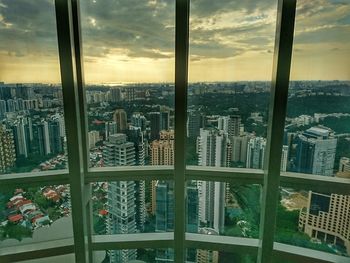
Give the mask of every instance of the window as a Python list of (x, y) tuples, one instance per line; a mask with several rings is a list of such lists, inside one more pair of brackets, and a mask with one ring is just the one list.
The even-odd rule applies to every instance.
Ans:
[[(42, 6), (23, 0), (9, 1), (1, 0), (0, 5), (0, 35), (6, 36), (0, 44), (0, 54), (6, 66), (3, 77), (5, 82), (0, 85), (0, 95), (13, 100), (18, 90), (4, 92), (8, 82), (13, 82), (14, 71), (26, 78), (20, 82), (61, 82), (61, 107), (48, 103), (57, 95), (47, 95), (47, 90), (59, 93), (59, 87), (44, 85), (34, 91), (35, 96), (46, 98), (48, 107), (28, 112), (44, 119), (59, 111), (65, 123), (65, 133), (58, 124), (52, 124), (52, 147), (59, 144), (58, 135), (63, 135), (65, 163), (56, 167), (69, 169), (40, 172), (30, 170), (25, 173), (12, 173), (17, 144), (9, 142), (16, 135), (6, 126), (9, 118), (18, 114), (8, 114), (7, 102), (0, 102), (0, 118), (5, 123), (0, 130), (0, 149), (2, 170), (0, 176), (0, 205), (4, 207), (22, 191), (22, 202), (30, 201), (29, 195), (51, 199), (60, 186), (69, 187), (71, 196), (61, 202), (70, 202), (71, 209), (66, 219), (71, 219), (73, 235), (43, 242), (18, 243), (14, 246), (0, 247), (0, 260), (7, 262), (31, 260), (74, 255), (76, 262), (127, 262), (132, 260), (188, 262), (223, 262), (232, 259), (242, 262), (333, 262), (348, 261), (349, 251), (348, 220), (342, 221), (349, 211), (350, 181), (347, 177), (348, 168), (347, 125), (346, 103), (336, 103), (345, 113), (339, 116), (344, 123), (338, 122), (335, 107), (315, 117), (333, 127), (335, 134), (324, 127), (299, 127), (295, 132), (301, 138), (296, 143), (284, 130), (291, 132), (289, 124), (311, 121), (302, 115), (319, 113), (310, 107), (310, 112), (294, 113), (293, 99), (303, 101), (320, 96), (343, 102), (347, 99), (349, 86), (348, 41), (348, 31), (349, 5), (340, 1), (327, 0), (318, 2), (287, 0), (271, 1), (233, 1), (214, 2), (202, 0), (112, 1), (41, 0)], [(4, 221), (12, 220), (15, 225), (30, 207), (30, 202), (14, 214), (1, 215), (0, 235), (4, 237)], [(302, 162), (312, 162), (323, 174), (295, 168)], [(296, 247), (292, 235), (303, 236), (312, 246)], [(33, 67), (33, 73), (27, 74), (22, 65), (38, 65), (45, 65), (46, 73)], [(35, 41), (23, 41), (22, 34), (38, 37), (43, 49), (37, 49)], [(24, 43), (33, 48), (24, 56), (13, 50)], [(309, 59), (318, 65), (310, 69), (310, 76), (300, 71)], [(332, 42), (319, 41), (325, 28), (333, 34)], [(340, 176), (329, 176), (330, 160), (337, 162), (335, 170)], [(59, 61), (53, 62), (54, 49), (48, 48), (58, 44)], [(31, 21), (18, 30), (15, 21)], [(55, 14), (41, 11), (46, 8), (56, 12), (56, 29), (53, 25)], [(320, 246), (331, 248), (321, 252), (315, 250), (317, 241)], [(333, 142), (341, 137), (345, 140), (341, 148)], [(316, 140), (325, 141), (315, 151)], [(332, 63), (319, 63), (323, 56)], [(288, 232), (289, 237), (278, 235), (281, 231)], [(42, 13), (46, 22), (37, 22)], [(57, 210), (51, 210), (52, 217), (57, 217)], [(298, 162), (298, 150), (304, 157)], [(8, 65), (18, 62), (13, 70)], [(40, 206), (40, 211), (53, 207)], [(40, 225), (39, 230), (52, 230)], [(332, 46), (334, 53), (325, 53)], [(289, 213), (288, 207), (299, 210)], [(294, 31), (295, 10), (297, 23)], [(296, 225), (290, 226), (290, 217)], [(322, 65), (327, 65), (326, 75)], [(10, 107), (18, 107), (10, 101)], [(243, 140), (244, 135), (252, 136)]]

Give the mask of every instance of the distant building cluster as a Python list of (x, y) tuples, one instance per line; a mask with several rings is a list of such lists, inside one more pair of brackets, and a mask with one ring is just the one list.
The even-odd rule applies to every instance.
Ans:
[[(64, 153), (66, 140), (65, 133), (65, 127), (62, 104), (62, 96), (61, 91), (58, 87), (42, 85), (1, 84), (0, 89), (0, 112), (1, 132), (3, 135), (0, 140), (0, 149), (3, 149), (3, 155), (0, 150), (0, 156), (3, 156), (0, 161), (0, 173), (10, 172), (13, 167), (20, 165), (15, 163), (23, 159), (32, 158), (41, 161), (46, 161), (49, 157)], [(56, 167), (52, 164), (51, 167)]]
[[(88, 122), (87, 145), (90, 151), (90, 166), (95, 167), (114, 167), (175, 165), (175, 117), (174, 108), (156, 102), (174, 95), (174, 86), (169, 84), (131, 84), (116, 86), (95, 86), (86, 90), (86, 98), (88, 105)], [(56, 86), (40, 85), (12, 85), (0, 84), (0, 173), (11, 173), (27, 160), (36, 160), (30, 171), (67, 168), (66, 140), (61, 88)], [(221, 115), (208, 114), (204, 106), (189, 105), (186, 120), (188, 154), (184, 158), (193, 165), (213, 167), (264, 169), (268, 143), (264, 132), (254, 130), (256, 126), (266, 130), (266, 114), (256, 109), (242, 113), (234, 104)], [(174, 185), (172, 181), (157, 180), (151, 181), (128, 181), (104, 182), (102, 186), (106, 199), (97, 216), (105, 220), (106, 234), (121, 234), (146, 232), (152, 217), (154, 232), (174, 232)], [(280, 168), (281, 172), (289, 172), (350, 178), (350, 158), (343, 156), (335, 158), (340, 136), (330, 128), (320, 125), (326, 117), (350, 117), (345, 113), (315, 113), (286, 119), (285, 133), (282, 147)], [(349, 197), (335, 194), (327, 195), (310, 191), (308, 205), (300, 212), (299, 229), (313, 238), (346, 247), (349, 254)], [(188, 232), (215, 235), (224, 234), (225, 228), (226, 205), (232, 196), (229, 183), (209, 181), (188, 181), (186, 188), (187, 205), (186, 218)], [(51, 222), (49, 215), (45, 214), (35, 201), (28, 198), (20, 188), (8, 202), (6, 220), (15, 224), (30, 225), (34, 228)], [(215, 96), (218, 92), (227, 95), (249, 93), (266, 93), (269, 89), (267, 82), (242, 82), (233, 86), (223, 83), (206, 83), (189, 86), (189, 97), (198, 97), (208, 94)], [(68, 195), (69, 191), (65, 186), (43, 188), (39, 194), (45, 199), (59, 204), (58, 209), (62, 216), (69, 213)], [(187, 252), (187, 262), (218, 263), (218, 252), (200, 250)], [(108, 252), (110, 262), (124, 263), (137, 259), (137, 249), (113, 250)], [(156, 263), (174, 261), (173, 249), (156, 249)], [(307, 95), (293, 88), (291, 96), (302, 97)]]

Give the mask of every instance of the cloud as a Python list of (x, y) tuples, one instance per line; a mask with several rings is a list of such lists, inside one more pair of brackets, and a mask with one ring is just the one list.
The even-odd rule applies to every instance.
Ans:
[[(84, 50), (91, 50), (95, 47), (103, 47), (111, 52), (115, 48), (123, 48), (130, 57), (143, 57), (156, 59), (174, 57), (175, 27), (174, 29), (175, 17), (175, 8), (174, 1), (150, 1), (128, 0), (119, 1), (115, 0), (88, 0), (86, 1), (81, 1), (82, 13), (82, 22), (83, 46)], [(104, 56), (106, 52), (102, 53), (94, 52), (90, 53), (85, 51), (86, 56)]]
[(39, 2), (35, 1), (21, 0), (17, 1), (7, 0), (0, 0), (0, 50), (3, 54), (7, 53), (9, 56), (26, 57), (31, 57), (44, 56), (50, 58), (54, 56), (58, 57), (54, 7), (52, 1), (44, 0)]
[[(80, 0), (81, 10), (83, 45), (85, 61), (92, 63), (98, 59), (122, 55), (131, 59), (142, 58), (159, 60), (173, 58), (175, 51), (175, 0)], [(192, 59), (197, 61), (210, 58), (223, 59), (238, 56), (250, 51), (259, 51), (267, 53), (273, 49), (276, 18), (277, 0), (266, 0), (262, 1), (250, 0), (191, 0), (191, 8), (190, 54)], [(57, 57), (57, 40), (53, 0), (43, 0), (39, 1), (27, 0), (0, 0), (0, 52), (11, 56), (30, 57), (40, 56)], [(350, 6), (347, 1), (333, 0), (298, 0), (296, 35), (295, 39), (296, 43), (308, 43), (316, 45), (318, 41), (349, 41), (349, 34), (343, 34), (349, 32), (350, 16)]]

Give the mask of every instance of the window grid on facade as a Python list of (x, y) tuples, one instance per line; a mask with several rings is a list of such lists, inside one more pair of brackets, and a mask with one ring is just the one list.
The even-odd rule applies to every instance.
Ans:
[[(201, 167), (186, 166), (184, 158), (185, 150), (187, 103), (188, 68), (189, 0), (176, 0), (175, 105), (175, 127), (174, 158), (171, 151), (168, 152), (168, 158), (174, 159), (175, 167), (171, 166), (172, 161), (167, 162), (168, 166), (136, 167), (88, 169), (88, 149), (85, 94), (83, 86), (83, 76), (80, 29), (79, 0), (55, 0), (60, 62), (65, 112), (70, 112), (65, 117), (67, 130), (69, 171), (58, 171), (28, 174), (0, 175), (0, 187), (38, 185), (69, 184), (72, 190), (71, 194), (74, 238), (65, 242), (51, 241), (41, 248), (30, 246), (20, 252), (15, 248), (0, 255), (0, 261), (22, 260), (67, 254), (75, 252), (76, 262), (92, 262), (92, 251), (145, 248), (174, 248), (175, 262), (184, 262), (186, 248), (198, 248), (198, 254), (206, 250), (231, 252), (256, 255), (259, 263), (267, 263), (286, 258), (296, 262), (341, 262), (345, 258), (307, 249), (284, 245), (274, 242), (274, 231), (276, 223), (277, 195), (279, 186), (293, 187), (340, 194), (350, 194), (350, 182), (340, 178), (331, 178), (285, 172), (280, 172), (281, 163), (272, 160), (281, 160), (283, 131), (288, 90), (296, 4), (296, 0), (279, 0), (272, 85), (268, 136), (264, 170), (252, 169)], [(134, 234), (109, 236), (92, 236), (91, 219), (91, 194), (90, 183), (101, 181), (118, 181), (123, 185), (127, 180), (174, 180), (175, 210), (175, 224), (173, 233)], [(186, 233), (185, 222), (186, 200), (185, 185), (188, 180), (202, 180), (237, 183), (262, 184), (264, 188), (262, 204), (261, 231), (259, 240), (232, 237), (214, 236)], [(328, 215), (323, 214), (322, 219), (312, 215), (299, 221), (299, 225), (305, 225), (305, 222), (315, 227), (327, 226)], [(332, 195), (332, 202), (348, 204), (349, 200), (340, 200), (340, 196)], [(349, 235), (349, 224), (342, 226), (345, 235)], [(340, 217), (341, 213), (334, 212), (334, 217)], [(207, 252), (202, 256), (215, 256)]]

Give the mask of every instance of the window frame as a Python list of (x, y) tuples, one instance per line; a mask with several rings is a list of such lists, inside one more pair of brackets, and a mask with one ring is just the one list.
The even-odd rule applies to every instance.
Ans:
[[(279, 187), (303, 187), (303, 189), (350, 195), (350, 180), (287, 172), (280, 172), (283, 133), (287, 104), (296, 7), (296, 0), (278, 0), (277, 21), (272, 82), (268, 123), (268, 136), (265, 163), (265, 170), (187, 166), (184, 158), (186, 150), (186, 136), (187, 104), (190, 0), (176, 0), (175, 45), (175, 166), (156, 166), (107, 168), (88, 168), (89, 149), (87, 145), (87, 121), (80, 22), (79, 0), (55, 0), (56, 17), (64, 107), (65, 119), (67, 133), (69, 170), (63, 170), (35, 173), (0, 175), (0, 188), (34, 185), (69, 184), (71, 189), (73, 228), (73, 238), (46, 242), (42, 244), (36, 243), (0, 249), (0, 262), (9, 262), (67, 254), (75, 252), (76, 262), (92, 262), (93, 251), (113, 249), (158, 248), (172, 247), (175, 251), (175, 262), (184, 262), (186, 248), (197, 248), (233, 252), (243, 254), (247, 253), (256, 255), (259, 263), (271, 262), (274, 257), (300, 262), (345, 262), (348, 258), (317, 251), (274, 242)], [(175, 184), (175, 227), (172, 233), (147, 233), (120, 235), (92, 236), (92, 228), (91, 183), (101, 181), (140, 180), (173, 180)], [(254, 239), (220, 236), (210, 236), (185, 232), (186, 206), (185, 185), (188, 180), (202, 180), (228, 182), (243, 184), (263, 184), (262, 216), (260, 223), (261, 232), (259, 239)], [(273, 162), (269, 156), (274, 156)]]

